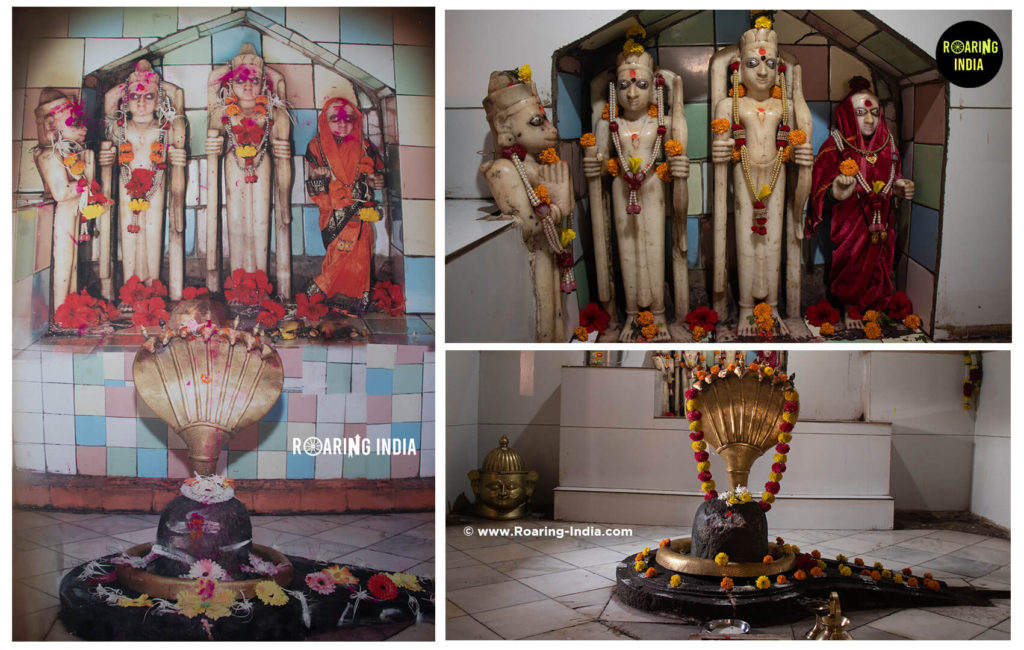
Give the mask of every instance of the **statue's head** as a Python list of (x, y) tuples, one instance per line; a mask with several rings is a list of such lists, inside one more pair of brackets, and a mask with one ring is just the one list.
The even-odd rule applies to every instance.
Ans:
[(741, 37), (739, 45), (740, 80), (748, 90), (767, 92), (777, 83), (777, 67), (779, 62), (778, 35), (770, 27), (756, 27), (745, 32)]
[(126, 100), (126, 110), (131, 113), (132, 121), (145, 123), (151, 121), (158, 107), (160, 95), (160, 77), (153, 71), (149, 62), (145, 60), (140, 60), (126, 82), (125, 94)]
[(851, 93), (849, 98), (856, 118), (859, 130), (865, 141), (869, 141), (878, 128), (881, 117), (881, 106), (878, 97), (871, 92), (871, 84), (865, 77), (855, 76), (849, 81)]
[(496, 71), (491, 74), (488, 87), (488, 93), (482, 102), (491, 128), (495, 146), (498, 150), (518, 144), (522, 145), (529, 154), (536, 154), (547, 148), (558, 146), (558, 131), (548, 118), (539, 98), (535, 84), (531, 81), (523, 82), (506, 71)]
[(473, 470), (468, 473), (478, 505), (490, 510), (497, 516), (505, 516), (520, 510), (519, 516), (526, 514), (525, 507), (530, 501), (538, 475), (536, 471), (526, 471), (519, 455), (508, 447), (509, 440), (503, 435), (499, 442), (499, 446), (488, 454), (480, 470)]
[(323, 110), (328, 128), (332, 135), (339, 141), (347, 141), (354, 133), (358, 134), (361, 113), (356, 106), (344, 98), (336, 97), (329, 99)]
[(44, 88), (40, 95), (39, 103), (35, 110), (38, 138), (41, 143), (45, 143), (52, 139), (60, 139), (80, 143), (84, 142), (87, 130), (82, 121), (83, 110), (81, 104), (55, 88)]
[(231, 91), (240, 101), (247, 102), (253, 101), (264, 92), (265, 85), (265, 78), (264, 61), (255, 51), (254, 47), (248, 43), (241, 45), (240, 53), (231, 60), (230, 83)]
[(621, 105), (625, 111), (634, 113), (647, 110), (654, 98), (654, 62), (652, 57), (638, 40), (646, 37), (646, 32), (641, 25), (635, 24), (626, 33), (627, 39), (616, 61), (616, 93), (617, 103)]

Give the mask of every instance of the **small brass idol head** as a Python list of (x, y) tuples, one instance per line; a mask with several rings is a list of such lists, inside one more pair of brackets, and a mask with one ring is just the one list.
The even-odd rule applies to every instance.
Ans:
[(481, 468), (468, 473), (475, 496), (474, 513), (481, 517), (504, 520), (521, 518), (529, 513), (529, 504), (537, 478), (537, 472), (526, 470), (519, 455), (508, 447), (508, 437), (502, 436), (499, 442), (499, 447), (493, 450), (487, 455)]

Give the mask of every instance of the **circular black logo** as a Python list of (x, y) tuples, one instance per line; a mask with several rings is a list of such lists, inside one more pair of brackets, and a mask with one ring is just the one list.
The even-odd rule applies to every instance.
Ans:
[(959, 87), (973, 88), (981, 86), (992, 80), (1000, 69), (1003, 58), (1002, 44), (995, 32), (988, 26), (975, 21), (965, 21), (954, 24), (943, 33), (936, 46), (935, 58), (941, 73), (951, 83)]

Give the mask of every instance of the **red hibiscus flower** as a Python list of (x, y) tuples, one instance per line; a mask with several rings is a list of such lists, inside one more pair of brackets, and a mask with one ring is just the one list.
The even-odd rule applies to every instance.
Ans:
[(209, 295), (209, 290), (204, 287), (185, 287), (182, 293), (184, 299), (189, 300), (204, 296)]
[(244, 118), (239, 125), (233, 126), (233, 132), (238, 143), (242, 145), (256, 145), (261, 142), (263, 135), (263, 131), (251, 118)]
[(686, 320), (692, 332), (698, 325), (706, 332), (711, 332), (714, 328), (718, 321), (719, 317), (716, 311), (705, 305), (701, 305), (686, 315)]
[(328, 313), (329, 309), (326, 305), (322, 304), (324, 300), (324, 293), (318, 293), (311, 298), (304, 293), (300, 293), (297, 298), (297, 316), (308, 319), (312, 321), (318, 321)]
[(267, 299), (263, 299), (259, 305), (264, 309), (259, 314), (257, 318), (259, 323), (267, 327), (273, 327), (285, 316), (286, 312), (285, 308), (280, 304), (274, 301)]
[(132, 170), (131, 178), (125, 185), (125, 190), (131, 198), (139, 198), (145, 196), (152, 188), (155, 171), (143, 168), (136, 168)]
[(95, 306), (97, 300), (88, 295), (84, 288), (81, 293), (69, 293), (64, 302), (55, 312), (54, 320), (58, 325), (68, 328), (79, 328), (97, 325), (100, 321), (100, 315)]
[(232, 274), (224, 283), (226, 299), (230, 302), (252, 305), (257, 305), (272, 292), (273, 288), (265, 272), (260, 270), (250, 273), (241, 268), (233, 270)]
[(398, 596), (398, 589), (392, 580), (387, 576), (383, 574), (376, 574), (369, 579), (367, 583), (368, 590), (373, 597), (379, 600), (392, 600)]
[(162, 321), (166, 322), (169, 318), (169, 314), (165, 308), (165, 303), (163, 299), (158, 297), (153, 297), (140, 301), (134, 305), (133, 324), (140, 326), (151, 326), (160, 325)]
[(137, 275), (133, 275), (119, 291), (119, 297), (121, 302), (133, 308), (138, 303), (149, 298), (153, 295), (153, 290), (142, 283)]
[(387, 312), (393, 316), (399, 316), (404, 313), (405, 305), (405, 300), (403, 291), (400, 285), (387, 281), (380, 281), (374, 287), (371, 299), (380, 311)]
[(163, 297), (168, 295), (168, 291), (165, 285), (158, 279), (155, 279), (150, 283), (151, 293), (152, 296), (158, 296)]
[(896, 291), (890, 298), (886, 312), (890, 319), (897, 321), (901, 321), (914, 312), (912, 303), (903, 291)]
[(589, 332), (597, 331), (599, 333), (603, 333), (607, 327), (610, 320), (610, 316), (598, 303), (590, 302), (584, 309), (580, 310), (579, 320), (581, 325)]
[(806, 316), (808, 321), (812, 326), (819, 327), (826, 322), (833, 324), (838, 323), (840, 316), (839, 311), (832, 306), (827, 300), (823, 299), (816, 304), (808, 307)]
[(863, 313), (857, 306), (853, 305), (847, 305), (847, 316), (854, 320), (861, 320), (863, 317)]

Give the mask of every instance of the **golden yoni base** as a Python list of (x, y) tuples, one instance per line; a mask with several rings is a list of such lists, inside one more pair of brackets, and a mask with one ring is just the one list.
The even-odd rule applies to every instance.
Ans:
[[(118, 564), (116, 570), (119, 582), (130, 589), (154, 597), (175, 600), (179, 591), (186, 590), (194, 586), (195, 579), (165, 576), (149, 573), (141, 569)], [(236, 600), (239, 596), (249, 599), (254, 597), (257, 583), (267, 580), (272, 580), (282, 587), (289, 587), (293, 578), (293, 569), (289, 560), (277, 550), (253, 543), (253, 551), (263, 558), (277, 564), (284, 564), (288, 566), (272, 577), (260, 577), (248, 580), (218, 582), (219, 586), (233, 591), (236, 595)], [(152, 542), (136, 545), (124, 551), (125, 555), (142, 557), (148, 554), (152, 546)]]
[[(656, 561), (665, 568), (683, 574), (711, 576), (747, 577), (771, 576), (790, 571), (795, 565), (795, 555), (791, 553), (782, 555), (769, 564), (761, 562), (730, 562), (724, 567), (719, 565), (712, 559), (698, 558), (689, 555), (692, 541), (690, 537), (672, 539), (669, 546), (659, 548), (656, 555)], [(769, 547), (773, 557), (782, 551), (778, 544), (770, 542)]]

